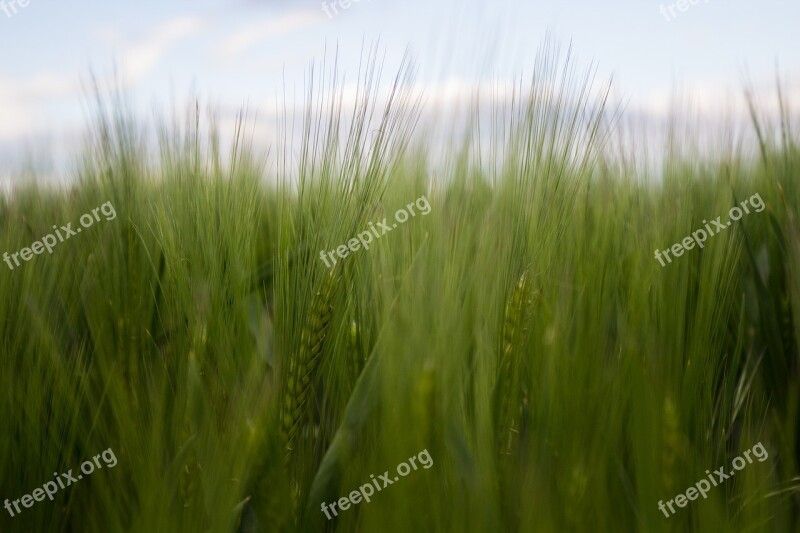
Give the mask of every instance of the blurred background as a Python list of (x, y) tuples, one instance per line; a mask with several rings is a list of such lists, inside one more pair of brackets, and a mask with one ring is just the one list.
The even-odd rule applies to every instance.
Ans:
[(782, 1), (706, 0), (673, 2), (620, 0), (601, 2), (571, 0), (555, 2), (506, 0), (496, 1), (355, 0), (299, 1), (265, 0), (209, 0), (123, 3), (88, 0), (79, 3), (32, 0), (24, 7), (6, 0), (0, 7), (0, 176), (4, 186), (31, 175), (19, 170), (35, 168), (38, 180), (69, 181), (72, 158), (79, 152), (93, 99), (93, 77), (100, 88), (123, 87), (128, 102), (145, 117), (176, 109), (211, 108), (223, 135), (232, 136), (237, 113), (244, 109), (253, 127), (248, 135), (266, 151), (276, 143), (275, 122), (280, 114), (300, 106), (309, 87), (310, 67), (337, 61), (344, 100), (354, 98), (359, 65), (373, 46), (388, 75), (379, 91), (384, 97), (406, 53), (416, 66), (415, 82), (426, 98), (422, 122), (432, 127), (456, 124), (471, 102), (496, 101), (531, 74), (537, 50), (547, 36), (562, 46), (571, 46), (581, 65), (596, 65), (598, 81), (613, 79), (613, 98), (625, 111), (626, 119), (662, 130), (678, 94), (691, 119), (712, 125), (746, 119), (743, 91), (751, 87), (765, 112), (777, 115), (776, 78), (778, 71), (789, 102), (797, 102), (800, 95), (800, 51), (796, 36), (800, 3)]

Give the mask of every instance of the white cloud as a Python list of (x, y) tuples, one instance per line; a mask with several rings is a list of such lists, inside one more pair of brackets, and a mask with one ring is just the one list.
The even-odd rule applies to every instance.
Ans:
[(293, 10), (271, 19), (243, 26), (234, 31), (228, 38), (224, 39), (220, 45), (220, 54), (225, 59), (232, 59), (242, 54), (259, 42), (275, 37), (311, 27), (317, 24), (325, 18), (320, 10)]
[[(76, 109), (84, 90), (77, 74), (68, 75), (55, 72), (43, 72), (26, 78), (0, 77), (0, 115), (3, 119), (0, 123), (0, 140), (20, 139), (40, 132), (54, 129), (52, 121), (56, 110), (71, 107), (64, 102), (72, 103)], [(112, 44), (111, 48), (120, 56), (127, 82), (136, 83), (146, 76), (160, 61), (171, 44), (198, 31), (205, 25), (205, 21), (195, 17), (173, 19), (157, 27), (153, 32), (136, 42), (125, 41), (120, 33), (111, 28), (99, 28), (97, 35), (100, 40)], [(106, 83), (113, 84), (111, 79), (105, 79)]]
[[(651, 91), (640, 99), (633, 101), (633, 108), (655, 118), (665, 119), (675, 112), (688, 112), (708, 117), (746, 119), (749, 115), (744, 88), (712, 83), (695, 83), (690, 86), (676, 89), (662, 88)], [(779, 116), (780, 108), (776, 86), (768, 82), (759, 84), (753, 88), (752, 93), (759, 113), (775, 118)], [(782, 88), (784, 99), (793, 105), (800, 101), (800, 86), (784, 83)]]
[(0, 140), (11, 139), (30, 134), (40, 128), (46, 128), (48, 124), (46, 118), (47, 106), (58, 99), (71, 96), (79, 93), (80, 87), (77, 79), (52, 73), (41, 73), (26, 79), (0, 78), (0, 115), (3, 119), (0, 123)]
[(127, 45), (122, 52), (123, 63), (129, 81), (135, 83), (147, 75), (158, 63), (164, 55), (167, 49), (173, 42), (197, 32), (207, 23), (203, 20), (195, 17), (187, 17), (173, 20), (162, 25), (146, 38), (139, 42)]

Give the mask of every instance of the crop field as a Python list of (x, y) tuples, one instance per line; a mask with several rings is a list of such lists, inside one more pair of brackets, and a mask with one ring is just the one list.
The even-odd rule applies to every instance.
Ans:
[(391, 97), (383, 102), (371, 91), (377, 67), (365, 68), (358, 100), (343, 103), (335, 83), (310, 86), (305, 111), (296, 118), (298, 141), (285, 123), (284, 142), (265, 155), (252, 148), (243, 120), (229, 143), (195, 110), (154, 131), (119, 99), (97, 97), (72, 182), (58, 188), (32, 183), (16, 187), (0, 199), (0, 353), (0, 532), (427, 532), (698, 531), (794, 532), (800, 528), (800, 319), (795, 304), (800, 302), (800, 154), (794, 116), (787, 110), (776, 124), (762, 118), (757, 100), (750, 100), (752, 142), (722, 153), (688, 156), (669, 149), (650, 176), (613, 148), (625, 110), (610, 99), (607, 87), (546, 46), (532, 75), (490, 125), (477, 119), (440, 155), (416, 125), (424, 101), (413, 90), (407, 65), (400, 66)]

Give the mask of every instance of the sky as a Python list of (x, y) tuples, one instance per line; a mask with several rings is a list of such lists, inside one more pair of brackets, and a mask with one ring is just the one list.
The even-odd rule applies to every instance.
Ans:
[[(599, 80), (613, 79), (614, 95), (626, 103), (626, 111), (657, 119), (668, 114), (671, 94), (678, 88), (704, 111), (726, 113), (749, 82), (765, 100), (774, 92), (777, 71), (792, 102), (800, 101), (800, 48), (797, 34), (800, 21), (800, 3), (795, 0), (705, 0), (666, 2), (646, 0), (489, 1), (451, 0), (332, 0), (322, 1), (246, 0), (169, 0), (55, 2), (51, 0), (1, 0), (0, 13), (0, 176), (9, 175), (28, 159), (53, 157), (59, 167), (79, 148), (92, 104), (90, 85), (93, 75), (103, 83), (115, 79), (122, 83), (136, 111), (145, 114), (198, 100), (219, 110), (222, 128), (230, 128), (236, 111), (242, 107), (268, 118), (279, 94), (302, 100), (310, 66), (337, 57), (340, 71), (354, 83), (365, 48), (377, 45), (388, 83), (407, 52), (418, 70), (415, 79), (429, 103), (451, 103), (469, 97), (477, 87), (508, 84), (531, 74), (536, 53), (546, 38), (572, 50), (580, 66), (596, 65)], [(271, 140), (269, 119), (258, 123), (264, 139)]]

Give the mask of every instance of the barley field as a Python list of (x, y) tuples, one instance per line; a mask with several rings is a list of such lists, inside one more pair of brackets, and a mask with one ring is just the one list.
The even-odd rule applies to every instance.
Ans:
[[(490, 124), (476, 118), (438, 154), (416, 123), (424, 102), (412, 88), (408, 64), (400, 65), (391, 98), (383, 103), (370, 90), (375, 70), (366, 69), (359, 98), (348, 104), (322, 71), (297, 122), (300, 133), (265, 154), (253, 148), (243, 125), (226, 144), (198, 108), (154, 131), (120, 100), (98, 96), (72, 183), (59, 187), (31, 184), (16, 187), (1, 199), (0, 343), (3, 361), (0, 387), (0, 532), (424, 532), (698, 531), (792, 532), (800, 530), (800, 399), (796, 302), (800, 302), (800, 158), (795, 117), (787, 110), (776, 124), (761, 118), (758, 101), (752, 99), (751, 142), (693, 157), (670, 149), (646, 177), (633, 152), (616, 142), (625, 110), (609, 97), (608, 86), (546, 47), (532, 74)], [(736, 207), (740, 219), (721, 228), (710, 222)]]

